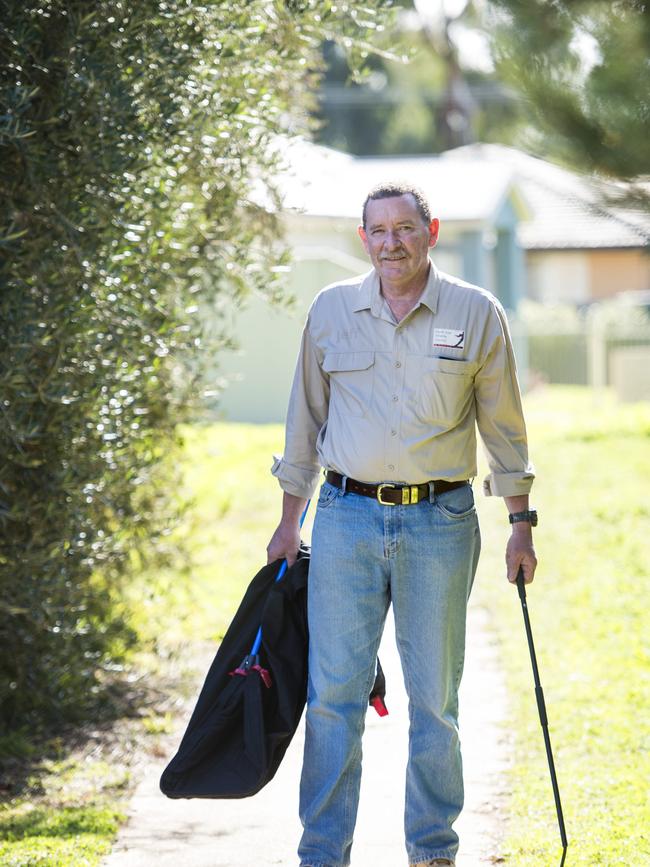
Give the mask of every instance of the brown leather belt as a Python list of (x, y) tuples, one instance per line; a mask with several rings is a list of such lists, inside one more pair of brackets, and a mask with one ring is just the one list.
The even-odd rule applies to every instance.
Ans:
[[(357, 493), (377, 500), (384, 505), (406, 505), (415, 504), (422, 500), (429, 497), (430, 485), (433, 485), (434, 493), (441, 493), (458, 488), (467, 484), (467, 480), (456, 481), (434, 480), (417, 485), (399, 485), (391, 483), (369, 484), (346, 478), (345, 485), (346, 492)], [(338, 488), (343, 488), (343, 476), (333, 471), (328, 471), (325, 476), (328, 483)]]

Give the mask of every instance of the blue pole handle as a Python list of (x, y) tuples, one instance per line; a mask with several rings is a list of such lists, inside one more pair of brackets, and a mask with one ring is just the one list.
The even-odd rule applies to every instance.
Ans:
[(274, 583), (279, 582), (287, 571), (288, 565), (286, 558), (282, 563), (279, 570)]
[[(250, 655), (253, 656), (258, 655), (261, 644), (262, 638), (262, 627), (260, 626), (257, 633)], [(284, 558), (274, 582), (275, 583), (279, 582), (287, 571), (288, 565), (287, 560)], [(311, 500), (308, 500), (299, 522), (299, 527), (302, 528), (309, 506)]]

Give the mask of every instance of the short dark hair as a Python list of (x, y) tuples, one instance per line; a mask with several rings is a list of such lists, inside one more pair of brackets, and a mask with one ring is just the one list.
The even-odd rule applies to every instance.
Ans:
[(419, 214), (427, 226), (431, 223), (432, 218), (430, 206), (426, 198), (421, 189), (408, 183), (396, 182), (384, 182), (373, 187), (368, 194), (363, 204), (362, 217), (362, 222), (364, 229), (366, 226), (367, 208), (369, 201), (387, 198), (398, 197), (406, 194), (413, 196)]

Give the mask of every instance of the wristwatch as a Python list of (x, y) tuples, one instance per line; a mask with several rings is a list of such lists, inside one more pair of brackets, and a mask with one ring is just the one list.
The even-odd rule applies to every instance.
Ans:
[(521, 522), (530, 522), (531, 526), (534, 527), (538, 525), (538, 516), (536, 510), (528, 510), (509, 514), (509, 520), (510, 524)]

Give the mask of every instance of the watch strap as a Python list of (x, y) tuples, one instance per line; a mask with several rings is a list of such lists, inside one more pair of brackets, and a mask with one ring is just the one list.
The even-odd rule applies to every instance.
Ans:
[(510, 524), (521, 522), (529, 522), (533, 527), (537, 526), (538, 518), (536, 510), (527, 510), (509, 514), (509, 520)]

